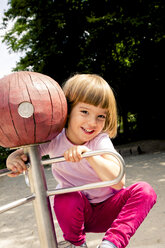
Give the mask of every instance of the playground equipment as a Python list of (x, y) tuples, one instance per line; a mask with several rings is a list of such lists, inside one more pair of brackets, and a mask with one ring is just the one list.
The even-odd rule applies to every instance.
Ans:
[(56, 81), (49, 77), (45, 75), (39, 73), (33, 72), (17, 72), (0, 79), (0, 145), (4, 147), (16, 147), (23, 146), (31, 144), (42, 143), (50, 140), (56, 136), (64, 127), (67, 115), (67, 105), (65, 97), (62, 90)]
[[(48, 190), (44, 172), (44, 165), (65, 161), (64, 157), (53, 158), (44, 160), (40, 160), (40, 155), (38, 149), (39, 143), (47, 142), (58, 135), (64, 126), (65, 124), (67, 113), (67, 107), (65, 97), (59, 85), (54, 80), (47, 76), (33, 72), (17, 72), (5, 77), (0, 80), (0, 112), (2, 119), (0, 119), (0, 146), (16, 148), (22, 147), (29, 158), (30, 164), (28, 171), (28, 175), (31, 191), (31, 195), (18, 200), (0, 207), (0, 213), (2, 213), (31, 201), (33, 201), (41, 248), (53, 248), (57, 247), (57, 241), (50, 204), (49, 200), (49, 196), (88, 189), (110, 186), (118, 183), (122, 178), (124, 174), (124, 161), (119, 154), (106, 150), (94, 151), (82, 154), (84, 158), (86, 157), (104, 154), (110, 154), (116, 157), (120, 165), (120, 172), (115, 180), (89, 184), (70, 188)], [(8, 175), (6, 174), (12, 173), (6, 169), (1, 171), (0, 172), (0, 176)]]

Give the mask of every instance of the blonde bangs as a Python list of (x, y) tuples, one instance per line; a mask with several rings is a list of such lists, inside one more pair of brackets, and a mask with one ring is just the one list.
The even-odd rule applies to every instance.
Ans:
[(104, 108), (108, 108), (109, 106), (109, 101), (110, 97), (108, 93), (108, 89), (107, 84), (103, 79), (96, 75), (86, 74), (82, 74), (80, 75), (76, 75), (72, 78), (67, 81), (63, 88), (65, 94), (69, 101), (75, 104), (78, 102), (83, 102)]

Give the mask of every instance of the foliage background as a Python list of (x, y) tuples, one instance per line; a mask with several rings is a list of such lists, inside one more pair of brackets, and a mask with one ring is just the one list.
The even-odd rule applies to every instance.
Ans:
[(118, 135), (113, 142), (116, 144), (142, 139), (165, 139), (164, 126), (165, 122), (164, 109), (164, 68), (165, 34), (165, 2), (162, 0), (90, 0), (8, 0), (9, 9), (6, 11), (3, 23), (3, 28), (6, 27), (9, 21), (13, 20), (13, 28), (4, 35), (4, 41), (12, 51), (16, 52), (21, 51), (25, 51), (25, 56), (21, 58), (14, 70), (29, 70), (39, 72), (50, 76), (56, 80), (60, 85), (70, 76), (75, 73), (95, 73), (104, 77), (109, 83), (114, 90), (118, 105), (119, 125), (119, 130)]

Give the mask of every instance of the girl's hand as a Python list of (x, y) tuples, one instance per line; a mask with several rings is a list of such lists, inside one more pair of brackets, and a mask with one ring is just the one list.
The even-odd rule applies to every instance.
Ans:
[(66, 160), (66, 161), (75, 162), (79, 162), (82, 158), (82, 154), (91, 150), (85, 146), (74, 146), (72, 147), (66, 151), (65, 150), (64, 156)]
[(7, 168), (13, 172), (13, 173), (7, 175), (10, 177), (15, 177), (22, 173), (23, 173), (23, 171), (27, 170), (26, 164), (25, 163), (27, 160), (28, 159), (26, 155), (17, 151), (9, 155), (9, 157), (7, 159), (6, 164)]

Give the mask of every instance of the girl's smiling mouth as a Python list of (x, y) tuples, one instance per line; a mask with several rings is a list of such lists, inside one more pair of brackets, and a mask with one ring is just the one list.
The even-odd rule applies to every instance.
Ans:
[(83, 131), (87, 134), (93, 134), (94, 132), (95, 131), (90, 129), (86, 129), (82, 127), (81, 127)]

